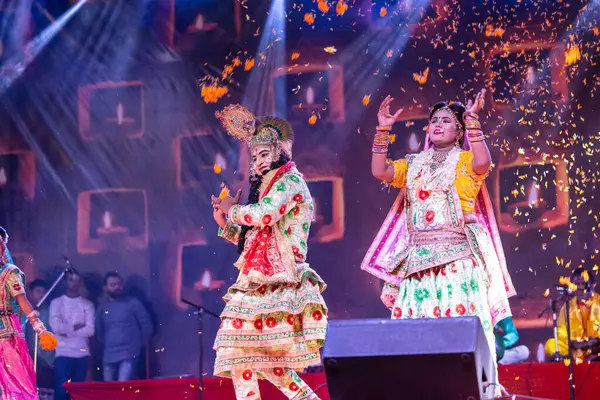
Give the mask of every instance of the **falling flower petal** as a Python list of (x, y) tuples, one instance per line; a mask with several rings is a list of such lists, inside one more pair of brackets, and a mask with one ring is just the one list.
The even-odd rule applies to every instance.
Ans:
[(249, 59), (245, 61), (244, 66), (244, 70), (247, 71), (251, 70), (254, 67), (255, 61), (254, 59)]
[(226, 186), (224, 186), (220, 192), (219, 197), (221, 199), (222, 199), (230, 195), (230, 191), (228, 187)]
[(336, 6), (336, 14), (339, 16), (343, 16), (346, 11), (348, 10), (348, 6), (345, 1), (346, 0), (339, 0)]
[(318, 8), (321, 12), (326, 13), (329, 11), (329, 5), (327, 1), (328, 0), (318, 0)]
[(314, 24), (315, 20), (315, 14), (311, 12), (310, 13), (306, 13), (304, 16), (304, 20), (307, 24), (311, 25)]

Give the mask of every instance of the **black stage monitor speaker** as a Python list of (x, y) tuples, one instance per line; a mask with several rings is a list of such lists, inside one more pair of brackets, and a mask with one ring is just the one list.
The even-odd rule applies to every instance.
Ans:
[(371, 319), (330, 321), (323, 354), (330, 400), (482, 400), (487, 398), (489, 389), (484, 393), (483, 383), (497, 381), (495, 364), (479, 320), (475, 317), (462, 318), (416, 319), (392, 320), (388, 319)]

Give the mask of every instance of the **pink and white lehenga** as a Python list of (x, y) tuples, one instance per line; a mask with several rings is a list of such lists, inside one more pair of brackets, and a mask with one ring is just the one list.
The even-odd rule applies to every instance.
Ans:
[(22, 272), (15, 266), (11, 264), (6, 264), (0, 268), (0, 400), (38, 400), (34, 368), (22, 330), (19, 318), (19, 309), (15, 300), (16, 296), (25, 292)]
[(381, 299), (391, 311), (393, 319), (410, 318), (433, 318), (475, 316), (480, 318), (492, 355), (495, 351), (493, 328), (497, 322), (511, 315), (508, 298), (516, 293), (506, 267), (505, 259), (488, 192), (483, 182), (475, 206), (476, 223), (466, 223), (454, 181), (461, 149), (457, 147), (451, 151), (443, 167), (449, 171), (444, 179), (432, 180), (435, 184), (428, 187), (428, 198), (419, 195), (422, 173), (433, 165), (427, 162), (431, 149), (406, 158), (408, 167), (406, 188), (402, 189), (362, 263), (361, 268), (384, 281)]

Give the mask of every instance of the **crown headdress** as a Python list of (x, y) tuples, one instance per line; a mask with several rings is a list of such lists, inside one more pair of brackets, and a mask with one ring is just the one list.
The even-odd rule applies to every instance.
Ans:
[(266, 146), (275, 146), (277, 154), (283, 149), (291, 159), (291, 149), (294, 138), (293, 128), (285, 119), (277, 117), (267, 117), (257, 122), (255, 116), (242, 106), (237, 104), (225, 107), (222, 111), (218, 111), (216, 115), (221, 121), (228, 134), (239, 140), (246, 142), (249, 146), (252, 149), (259, 145)]
[(222, 111), (216, 111), (215, 116), (220, 119), (223, 126), (228, 134), (239, 140), (245, 141), (249, 141), (254, 133), (256, 120), (255, 116), (248, 110), (244, 107), (238, 104), (234, 104), (225, 107)]

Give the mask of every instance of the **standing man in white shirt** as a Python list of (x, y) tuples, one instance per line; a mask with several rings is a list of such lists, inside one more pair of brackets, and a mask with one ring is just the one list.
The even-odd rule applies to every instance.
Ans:
[(67, 400), (68, 396), (63, 386), (66, 381), (83, 382), (86, 376), (90, 354), (89, 339), (95, 333), (95, 314), (94, 307), (92, 302), (80, 296), (82, 281), (81, 275), (77, 271), (70, 269), (65, 276), (67, 289), (65, 294), (53, 300), (50, 305), (50, 325), (59, 340), (59, 345), (56, 350), (55, 367), (55, 400)]

